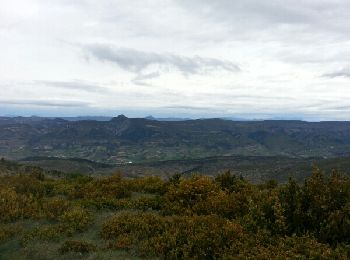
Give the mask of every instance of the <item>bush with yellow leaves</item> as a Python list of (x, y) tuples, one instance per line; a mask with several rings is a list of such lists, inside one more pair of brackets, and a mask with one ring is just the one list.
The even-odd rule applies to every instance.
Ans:
[(6, 222), (13, 221), (18, 219), (38, 217), (39, 213), (39, 204), (37, 200), (31, 195), (19, 194), (12, 188), (5, 188), (0, 190), (0, 222)]
[(59, 249), (60, 253), (77, 252), (77, 253), (86, 254), (97, 250), (96, 246), (93, 243), (85, 241), (77, 240), (67, 240), (69, 241), (65, 241), (63, 244)]

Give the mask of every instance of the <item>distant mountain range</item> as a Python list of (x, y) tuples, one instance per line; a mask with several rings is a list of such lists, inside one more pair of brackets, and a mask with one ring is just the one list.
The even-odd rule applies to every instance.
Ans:
[[(114, 117), (110, 116), (84, 116), (52, 117), (45, 117), (33, 116), (29, 117), (15, 116), (5, 116), (1, 117), (2, 119), (9, 118), (21, 120), (38, 121), (45, 119), (58, 119), (56, 118), (63, 119), (69, 121), (84, 121), (88, 120), (99, 121), (109, 121)], [(209, 119), (207, 118), (198, 118), (174, 117), (155, 117), (151, 115), (144, 117), (145, 119), (159, 121), (184, 121), (200, 119)], [(218, 119), (228, 120), (235, 121), (262, 121), (267, 119), (249, 119), (242, 117), (235, 117), (231, 116), (229, 117), (218, 117)], [(290, 118), (276, 117), (272, 117), (267, 120), (300, 120), (298, 119)]]
[(175, 121), (161, 121), (142, 118), (128, 118), (121, 115), (107, 120), (69, 120), (60, 118), (22, 117), (0, 117), (0, 156), (12, 159), (19, 159), (34, 156), (51, 156), (63, 158), (82, 158), (107, 163), (147, 162), (175, 159), (184, 159), (201, 158), (213, 156), (230, 156), (234, 155), (251, 156), (283, 156), (304, 158), (309, 157), (337, 157), (350, 155), (350, 122), (305, 122), (296, 120), (284, 121), (278, 120), (256, 121), (234, 121), (219, 119), (206, 119)]

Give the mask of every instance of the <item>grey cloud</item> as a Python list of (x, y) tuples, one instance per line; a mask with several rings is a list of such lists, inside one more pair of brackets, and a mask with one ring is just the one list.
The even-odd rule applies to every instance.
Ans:
[(306, 10), (301, 9), (302, 3), (297, 5), (292, 3), (285, 3), (289, 1), (281, 1), (275, 0), (265, 1), (253, 0), (237, 1), (225, 0), (207, 1), (197, 0), (191, 1), (179, 0), (186, 7), (194, 8), (192, 7), (195, 6), (197, 10), (208, 16), (210, 16), (215, 19), (230, 21), (234, 19), (240, 18), (240, 22), (246, 23), (247, 22), (256, 22), (257, 20), (260, 22), (295, 23), (301, 23), (310, 19), (306, 14)]
[(160, 77), (161, 75), (158, 71), (157, 72), (153, 72), (144, 74), (140, 74), (135, 77), (132, 81), (134, 84), (142, 86), (151, 86), (151, 84), (147, 83), (146, 80), (148, 80)]
[[(236, 24), (246, 25), (253, 24), (256, 26), (272, 26), (278, 24), (284, 24), (297, 25), (299, 24), (324, 26), (326, 22), (337, 27), (346, 28), (346, 24), (341, 24), (337, 18), (349, 18), (350, 3), (346, 1), (325, 0), (321, 1), (309, 0), (297, 2), (294, 0), (271, 0), (267, 1), (255, 0), (236, 1), (228, 0), (218, 0), (214, 1), (208, 0), (191, 0), (193, 1), (179, 0), (184, 8), (195, 10), (208, 18)], [(325, 29), (331, 29), (327, 25)]]
[(324, 0), (320, 1), (316, 0), (308, 0), (296, 2), (295, 0), (270, 0), (266, 1), (256, 0), (243, 0), (239, 1), (225, 0), (192, 0), (190, 1), (182, 0), (177, 1), (185, 10), (195, 12), (197, 17), (201, 17), (202, 21), (211, 21), (219, 28), (224, 28), (222, 42), (236, 42), (240, 41), (250, 43), (256, 42), (256, 44), (252, 44), (252, 53), (258, 45), (260, 49), (255, 53), (256, 57), (266, 56), (288, 63), (324, 63), (344, 61), (346, 59), (348, 50), (348, 41), (350, 30), (349, 24), (350, 18), (350, 1), (344, 0)]
[(136, 77), (135, 76), (135, 80), (144, 80), (151, 79), (155, 78), (160, 77), (160, 73), (158, 72), (151, 72), (153, 73), (141, 74)]
[(136, 85), (150, 87), (153, 85), (151, 84), (141, 80), (133, 79), (130, 81)]
[(344, 69), (341, 70), (337, 71), (336, 71), (329, 73), (323, 74), (322, 77), (333, 78), (341, 77), (350, 78), (350, 69), (348, 68)]
[(329, 110), (341, 111), (340, 112), (350, 111), (350, 105), (345, 105), (343, 106), (336, 106), (326, 108)]
[(284, 101), (291, 101), (295, 100), (295, 98), (287, 96), (275, 96), (277, 95), (272, 96), (254, 95), (230, 94), (232, 93), (223, 94), (225, 93), (221, 93), (219, 94), (200, 94), (196, 95), (199, 97), (208, 98), (212, 97), (213, 98), (217, 98), (222, 100), (226, 99), (237, 100), (257, 100), (255, 101), (262, 100), (270, 101), (273, 100), (286, 102)]
[(166, 106), (161, 108), (164, 109), (171, 109), (175, 110), (179, 109), (182, 110), (187, 110), (204, 111), (212, 111), (216, 110), (212, 107), (193, 106), (174, 105), (172, 106)]
[(76, 101), (56, 100), (26, 100), (20, 99), (22, 100), (0, 100), (0, 104), (3, 105), (17, 105), (32, 106), (51, 107), (88, 107), (89, 103), (88, 102)]
[[(236, 72), (240, 70), (239, 66), (229, 61), (211, 58), (205, 58), (198, 56), (188, 57), (166, 53), (167, 54), (160, 54), (152, 52), (147, 52), (126, 48), (114, 48), (107, 45), (96, 44), (87, 46), (84, 48), (89, 54), (102, 61), (106, 61), (114, 63), (123, 69), (132, 72), (140, 74), (151, 66), (159, 66), (160, 69), (165, 70), (170, 70), (171, 68), (175, 68), (185, 75), (196, 74), (200, 74), (207, 70), (223, 70), (232, 72)], [(155, 74), (150, 76), (156, 76)]]

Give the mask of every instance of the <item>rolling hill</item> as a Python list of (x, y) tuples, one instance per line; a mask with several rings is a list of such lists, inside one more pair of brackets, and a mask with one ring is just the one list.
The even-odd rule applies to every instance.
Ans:
[(70, 121), (62, 119), (35, 118), (0, 118), (0, 156), (16, 160), (33, 156), (38, 156), (68, 158), (80, 158), (107, 163), (149, 162), (165, 160), (202, 158), (214, 156), (231, 156), (235, 155), (248, 156), (282, 156), (303, 158), (308, 157), (337, 157), (350, 155), (350, 122), (314, 122), (292, 121), (258, 121), (244, 122), (216, 119), (209, 119), (178, 121), (158, 121), (141, 118), (128, 118), (121, 115), (108, 121), (85, 120), (81, 121)]

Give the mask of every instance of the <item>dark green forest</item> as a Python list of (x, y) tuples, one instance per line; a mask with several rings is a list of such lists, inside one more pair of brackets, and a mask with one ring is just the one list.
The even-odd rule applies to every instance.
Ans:
[(214, 177), (195, 175), (185, 177), (177, 173), (167, 180), (157, 177), (128, 178), (119, 173), (103, 177), (94, 177), (78, 174), (56, 176), (45, 173), (34, 167), (25, 173), (7, 174), (0, 176), (0, 259), (257, 259), (350, 259), (350, 178), (335, 170), (326, 174), (314, 166), (310, 177), (301, 184), (291, 179), (285, 184), (269, 181), (259, 184), (253, 184), (243, 178), (227, 172)]

